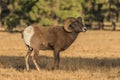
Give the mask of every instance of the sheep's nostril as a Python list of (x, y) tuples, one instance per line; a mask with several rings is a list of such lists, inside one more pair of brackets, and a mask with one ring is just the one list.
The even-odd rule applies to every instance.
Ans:
[(87, 30), (87, 28), (85, 27), (83, 27), (83, 32), (86, 32)]

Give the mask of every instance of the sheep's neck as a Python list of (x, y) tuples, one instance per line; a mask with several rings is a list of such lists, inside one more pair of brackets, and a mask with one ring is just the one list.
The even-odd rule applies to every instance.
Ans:
[(74, 41), (76, 39), (79, 33), (73, 32), (71, 34)]

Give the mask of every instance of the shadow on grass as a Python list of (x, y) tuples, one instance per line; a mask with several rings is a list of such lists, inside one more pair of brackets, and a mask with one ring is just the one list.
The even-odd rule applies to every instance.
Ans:
[(0, 32), (4, 32), (13, 33), (21, 33), (23, 32), (18, 30), (10, 31), (4, 30), (0, 30)]
[[(107, 58), (100, 59), (94, 58), (90, 58), (74, 57), (63, 57), (65, 58), (61, 58), (60, 66), (60, 70), (70, 70), (74, 71), (80, 69), (91, 69), (104, 68), (108, 69), (109, 68), (113, 68), (120, 67), (120, 60), (119, 58), (115, 59)], [(25, 64), (24, 57), (20, 56), (22, 57), (14, 56), (0, 56), (0, 68), (12, 68), (18, 70), (25, 70)], [(42, 69), (50, 70), (53, 64), (53, 57), (43, 56), (39, 56), (38, 59), (39, 57), (38, 61), (41, 68)], [(35, 67), (31, 59), (30, 60), (30, 69), (35, 69)]]

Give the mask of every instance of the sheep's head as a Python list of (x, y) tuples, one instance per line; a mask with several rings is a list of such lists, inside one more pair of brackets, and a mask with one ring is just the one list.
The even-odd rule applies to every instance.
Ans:
[(67, 32), (71, 32), (74, 31), (78, 33), (79, 32), (84, 32), (88, 29), (83, 25), (82, 19), (83, 18), (79, 17), (76, 19), (72, 17), (66, 19), (64, 24), (64, 28)]

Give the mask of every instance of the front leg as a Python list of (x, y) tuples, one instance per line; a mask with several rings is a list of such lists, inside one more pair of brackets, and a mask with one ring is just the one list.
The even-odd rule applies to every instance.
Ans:
[(58, 50), (54, 50), (54, 64), (53, 69), (58, 69), (59, 68), (60, 56), (60, 51)]

